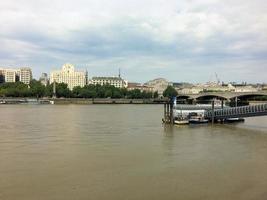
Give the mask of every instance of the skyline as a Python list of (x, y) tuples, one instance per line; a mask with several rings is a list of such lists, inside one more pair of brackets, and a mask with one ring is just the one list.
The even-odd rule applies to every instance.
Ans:
[(2, 47), (0, 51), (0, 66), (31, 66), (35, 78), (39, 78), (42, 72), (50, 74), (51, 70), (59, 69), (66, 62), (74, 64), (78, 69), (88, 69), (89, 76), (110, 75), (117, 75), (119, 67), (125, 80), (144, 82), (158, 77), (162, 77), (174, 82), (207, 82), (210, 76), (217, 73), (222, 81), (229, 82), (234, 81), (239, 82), (266, 83), (266, 78), (267, 56), (267, 7), (263, 0), (249, 1), (243, 1), (237, 0), (233, 2), (226, 0), (177, 1), (147, 0), (140, 2), (129, 0), (124, 1), (114, 0), (108, 1), (78, 0), (75, 5), (70, 1), (59, 0), (55, 1), (37, 1), (29, 0), (19, 4), (15, 1), (0, 2), (0, 24), (1, 29), (0, 40)]
[[(209, 77), (209, 79), (207, 79), (203, 82), (194, 82), (176, 81), (172, 81), (170, 80), (166, 77), (154, 77), (153, 79), (147, 80), (144, 82), (138, 82), (134, 80), (127, 80), (121, 73), (120, 67), (118, 70), (118, 74), (114, 74), (98, 75), (99, 76), (94, 75), (88, 76), (88, 80), (92, 80), (92, 78), (100, 77), (103, 78), (103, 77), (110, 78), (118, 77), (130, 83), (137, 83), (144, 84), (150, 81), (153, 81), (159, 79), (164, 79), (170, 83), (175, 83), (194, 84), (208, 84), (212, 83), (221, 84), (260, 84), (266, 85), (266, 82), (250, 82), (244, 81), (240, 82), (234, 81), (226, 82), (223, 80), (221, 80), (217, 73), (211, 74)], [(62, 71), (62, 69), (64, 66), (65, 65), (73, 65), (75, 69), (76, 72), (84, 72), (88, 73), (88, 70), (86, 69), (84, 70), (80, 68), (76, 68), (76, 66), (70, 63), (66, 63), (60, 68), (56, 69), (49, 72), (43, 72), (38, 76), (40, 77), (31, 77), (36, 80), (41, 80), (39, 79), (44, 77), (43, 76), (45, 73), (49, 80), (50, 78), (52, 73)], [(9, 67), (3, 68), (1, 65), (0, 67), (0, 71), (1, 69), (5, 70), (9, 69), (14, 71), (26, 68), (28, 68), (30, 69), (32, 74), (34, 73), (31, 68), (32, 67), (26, 66), (22, 66), (18, 67), (18, 66), (13, 67)]]

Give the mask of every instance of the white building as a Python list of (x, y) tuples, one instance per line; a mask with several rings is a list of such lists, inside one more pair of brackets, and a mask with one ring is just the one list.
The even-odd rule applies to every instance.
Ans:
[(235, 88), (235, 92), (258, 92), (259, 90), (260, 89), (249, 85), (246, 86), (236, 86)]
[(75, 71), (75, 69), (73, 65), (71, 64), (65, 64), (62, 66), (62, 70), (54, 71), (51, 72), (50, 79), (50, 83), (53, 83), (54, 81), (57, 83), (65, 83), (67, 84), (69, 89), (72, 90), (74, 87), (78, 86), (83, 87), (87, 84), (87, 78), (88, 76), (86, 71)]
[(143, 85), (139, 83), (135, 83), (132, 82), (128, 83), (127, 90), (133, 90), (137, 89), (141, 91), (141, 92), (145, 91), (146, 92), (153, 92), (154, 87), (153, 89), (153, 87), (148, 87), (150, 86)]
[(30, 68), (26, 67), (24, 68), (20, 68), (19, 73), (19, 81), (25, 84), (30, 84), (30, 82), (32, 79), (32, 72)]
[(1, 75), (2, 82), (11, 83), (19, 81), (25, 84), (29, 84), (32, 79), (32, 72), (30, 68), (26, 67), (24, 68), (17, 69), (5, 68), (1, 68), (0, 67)]
[(186, 88), (182, 88), (178, 90), (177, 89), (178, 94), (182, 95), (193, 94), (200, 94), (198, 93), (203, 92), (203, 88), (201, 87), (184, 87)]
[(4, 69), (4, 82), (9, 83), (16, 82), (17, 80), (18, 75), (19, 77), (19, 71), (14, 69)]
[(145, 86), (152, 87), (154, 92), (157, 91), (158, 91), (159, 96), (162, 96), (165, 89), (170, 85), (172, 86), (173, 84), (169, 82), (165, 79), (161, 78), (159, 78), (152, 80), (147, 82), (147, 83), (144, 84)]
[(120, 77), (92, 77), (92, 80), (90, 80), (90, 84), (98, 85), (96, 84), (103, 85), (107, 85), (105, 84), (111, 85), (118, 88), (126, 88), (128, 85), (127, 81), (126, 81), (119, 76)]

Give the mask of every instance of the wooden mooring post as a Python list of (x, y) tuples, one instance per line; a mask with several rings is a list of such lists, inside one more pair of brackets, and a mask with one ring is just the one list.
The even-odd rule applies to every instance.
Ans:
[(170, 105), (170, 124), (174, 124), (174, 120), (173, 111), (173, 103), (171, 100)]
[(214, 113), (215, 105), (215, 101), (213, 99), (212, 104), (212, 124), (214, 124), (214, 119), (215, 117)]
[(164, 116), (163, 121), (165, 124), (167, 117), (167, 105), (168, 104), (164, 103)]
[(164, 120), (163, 118), (164, 123), (168, 124), (172, 124), (174, 123), (173, 110), (173, 102), (171, 101), (167, 102), (165, 102), (164, 105)]

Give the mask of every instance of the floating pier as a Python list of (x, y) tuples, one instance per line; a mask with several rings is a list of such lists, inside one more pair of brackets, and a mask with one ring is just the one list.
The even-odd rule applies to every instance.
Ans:
[[(184, 121), (184, 115), (187, 115), (186, 117), (190, 124), (191, 117), (193, 113), (194, 114), (201, 111), (201, 114), (198, 115), (199, 122), (206, 121), (211, 122), (212, 124), (216, 122), (228, 122), (230, 118), (231, 119), (243, 119), (241, 120), (234, 120), (237, 121), (244, 121), (244, 119), (242, 118), (251, 117), (262, 116), (267, 115), (267, 104), (252, 105), (248, 106), (232, 107), (224, 107), (223, 101), (221, 105), (222, 106), (216, 106), (213, 100), (212, 104), (208, 106), (206, 105), (176, 105), (175, 97), (174, 100), (171, 100), (164, 103), (164, 118), (161, 120), (166, 124), (174, 124), (175, 120), (178, 117), (182, 118)], [(177, 108), (181, 112), (181, 116), (178, 116), (177, 116), (176, 112)], [(188, 112), (184, 114), (183, 113), (184, 111)]]

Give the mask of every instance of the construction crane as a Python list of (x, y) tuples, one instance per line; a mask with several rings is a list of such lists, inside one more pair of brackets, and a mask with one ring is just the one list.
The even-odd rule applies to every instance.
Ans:
[(216, 72), (215, 71), (215, 75), (217, 82), (218, 86), (220, 84), (220, 80)]

